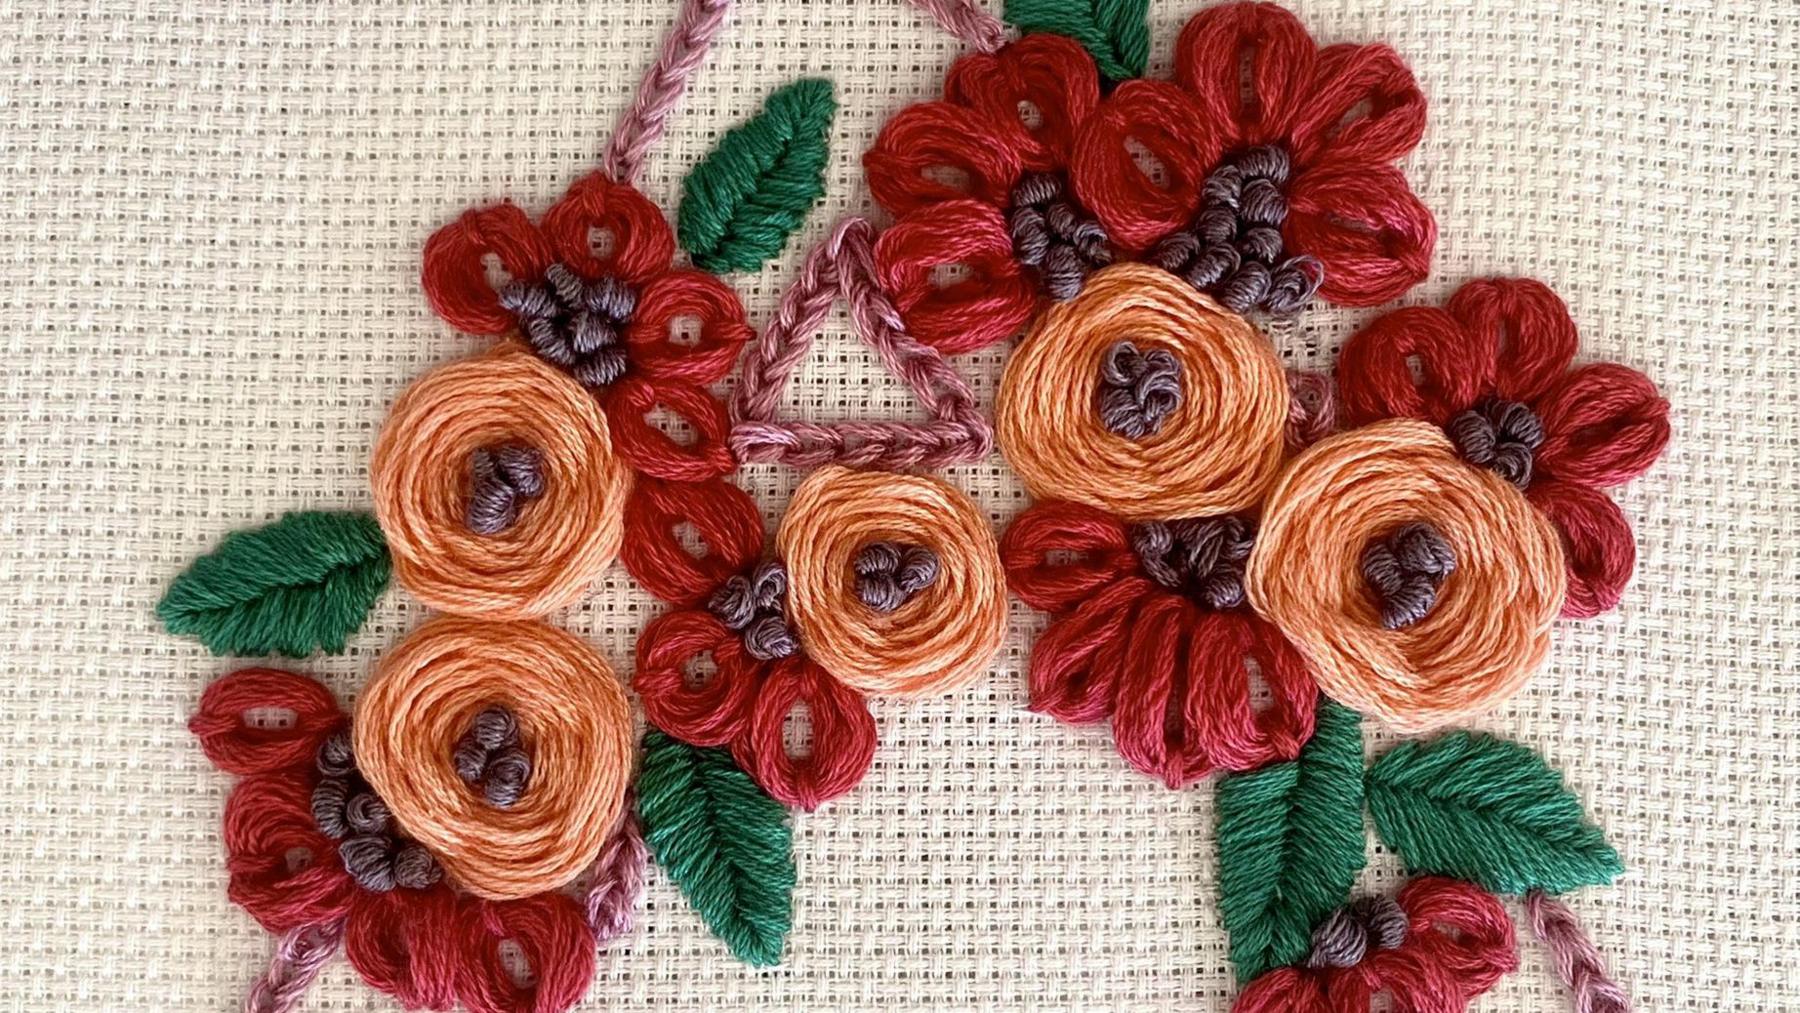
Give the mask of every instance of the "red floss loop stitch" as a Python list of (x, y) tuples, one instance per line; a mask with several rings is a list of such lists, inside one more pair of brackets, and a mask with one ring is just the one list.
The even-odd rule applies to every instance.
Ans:
[[(1074, 40), (1054, 34), (1032, 34), (1022, 38), (994, 54), (978, 53), (962, 57), (953, 64), (945, 80), (945, 97), (953, 103), (979, 110), (996, 126), (1007, 143), (1016, 149), (1024, 169), (1050, 172), (1067, 166), (1079, 127), (1095, 109), (1100, 101), (1099, 75), (1092, 57)], [(1038, 123), (1034, 128), (1021, 117), (1021, 107), (1027, 105), (1036, 112)]]
[(1181, 788), (1211, 771), (1212, 761), (1198, 735), (1202, 699), (1193, 680), (1184, 672), (1186, 629), (1197, 617), (1182, 615), (1190, 606), (1175, 595), (1155, 595), (1145, 598), (1127, 634), (1124, 674), (1114, 689), (1113, 735), (1118, 753), (1136, 769), (1162, 780), (1169, 788)]
[(399, 1000), (406, 1008), (449, 1009), (457, 1003), (457, 954), (454, 944), (459, 899), (447, 886), (441, 884), (427, 891), (361, 892), (357, 897), (345, 925), (344, 952), (347, 960), (368, 985)]
[(1466, 283), (1453, 294), (1446, 308), (1466, 331), (1464, 346), (1491, 349), (1493, 393), (1505, 400), (1531, 402), (1542, 396), (1560, 379), (1572, 362), (1578, 346), (1577, 329), (1563, 300), (1542, 283), (1529, 279), (1484, 279)]
[(1283, 231), (1286, 248), (1316, 256), (1326, 268), (1320, 296), (1343, 306), (1372, 306), (1395, 298), (1426, 276), (1438, 229), (1429, 211), (1410, 190), (1403, 174), (1392, 166), (1347, 164), (1342, 166), (1326, 164), (1310, 168), (1289, 184), (1289, 213)]
[(1233, 124), (1236, 145), (1247, 146), (1282, 139), (1312, 78), (1315, 44), (1294, 14), (1277, 5), (1258, 2), (1226, 4), (1206, 9), (1189, 20), (1178, 37), (1174, 53), (1174, 79), (1197, 99), (1207, 122)]
[[(634, 315), (623, 336), (630, 355), (631, 368), (656, 383), (679, 381), (702, 386), (717, 382), (729, 373), (741, 347), (754, 336), (737, 294), (715, 276), (700, 271), (677, 269), (653, 279), (640, 294)], [(678, 319), (691, 317), (698, 321), (698, 333), (693, 343), (677, 344), (671, 341), (671, 327)]]
[[(579, 1002), (587, 990), (595, 967), (595, 947), (579, 906), (572, 899), (560, 893), (547, 893), (516, 900), (468, 902), (461, 911), (458, 995), (471, 1013), (560, 1013)], [(517, 985), (501, 956), (500, 943), (512, 940), (530, 968), (533, 985)]]
[(526, 213), (510, 202), (491, 207), (465, 212), (457, 221), (441, 228), (428, 239), (424, 247), (421, 285), (431, 306), (440, 317), (459, 330), (478, 335), (501, 335), (513, 329), (515, 317), (499, 305), (497, 290), (490, 281), (484, 257), (492, 253), (504, 271), (514, 279), (537, 280), (553, 259), (550, 247)]
[[(1024, 326), (1037, 304), (1037, 292), (1014, 256), (1011, 238), (1001, 213), (994, 207), (965, 199), (943, 203), (905, 218), (884, 232), (876, 242), (874, 255), (879, 282), (903, 316), (913, 337), (947, 355), (969, 352), (1013, 336)], [(965, 266), (972, 276), (942, 287), (934, 283), (933, 270), (951, 263)]]
[(1546, 436), (1535, 459), (1547, 475), (1602, 489), (1617, 485), (1641, 475), (1664, 451), (1670, 436), (1669, 405), (1643, 373), (1615, 363), (1599, 363), (1575, 368), (1535, 405)]
[[(828, 674), (807, 657), (793, 656), (772, 663), (755, 699), (745, 733), (732, 744), (733, 755), (776, 800), (811, 811), (823, 802), (848, 792), (862, 780), (870, 766), (877, 744), (877, 728), (863, 697)], [(789, 752), (784, 740), (786, 718), (798, 707), (804, 707), (810, 719), (810, 747), (798, 755)]]
[[(652, 478), (681, 483), (697, 483), (725, 476), (736, 468), (728, 443), (730, 424), (724, 405), (704, 388), (672, 379), (656, 383), (629, 375), (611, 385), (602, 397), (616, 452), (637, 471)], [(660, 405), (685, 420), (695, 433), (692, 444), (681, 444), (646, 419)]]
[(1561, 614), (1564, 618), (1588, 618), (1608, 611), (1618, 604), (1635, 570), (1635, 544), (1632, 529), (1619, 507), (1605, 493), (1576, 483), (1540, 478), (1526, 492), (1528, 500), (1551, 520), (1561, 534), (1567, 575), (1565, 599)]
[(1409, 882), (1395, 898), (1409, 916), (1412, 944), (1448, 971), (1465, 1001), (1482, 994), (1517, 967), (1514, 927), (1501, 902), (1478, 887), (1462, 881), (1437, 877), (1422, 877)]
[[(1000, 541), (1000, 554), (1010, 588), (1023, 602), (1038, 610), (1056, 612), (1077, 606), (1106, 585), (1137, 570), (1137, 564), (1124, 523), (1097, 508), (1069, 502), (1051, 501), (1032, 506), (1010, 524)], [(1076, 562), (1047, 562), (1052, 553), (1072, 553), (1078, 556)]]
[[(311, 766), (319, 743), (344, 724), (344, 717), (332, 693), (312, 678), (277, 670), (256, 668), (239, 670), (214, 682), (203, 692), (198, 709), (187, 725), (214, 766), (224, 772), (244, 776)], [(292, 722), (277, 728), (256, 727), (244, 721), (247, 714), (254, 711), (285, 711), (292, 714)]]
[(1408, 154), (1421, 140), (1426, 126), (1427, 103), (1410, 69), (1392, 48), (1380, 43), (1367, 45), (1337, 44), (1318, 52), (1310, 99), (1297, 113), (1290, 129), (1297, 164), (1390, 163)]
[[(1003, 127), (977, 111), (942, 102), (925, 102), (908, 107), (889, 120), (862, 159), (872, 197), (896, 217), (942, 201), (973, 197), (993, 206), (1004, 206), (1023, 170), (1018, 152), (995, 139)], [(963, 177), (945, 182), (943, 176)]]
[[(628, 184), (616, 182), (598, 172), (577, 180), (541, 218), (541, 229), (558, 259), (590, 283), (609, 273), (639, 285), (669, 267), (674, 255), (674, 238), (658, 207)], [(610, 238), (610, 248), (596, 251), (596, 232)]]
[[(681, 740), (697, 746), (727, 745), (743, 733), (762, 678), (758, 665), (744, 654), (739, 636), (707, 611), (683, 610), (661, 616), (645, 628), (637, 644), (637, 667), (632, 680), (650, 724)], [(710, 653), (716, 670), (700, 684), (691, 684), (687, 670), (690, 663)]]
[[(700, 604), (726, 579), (746, 568), (761, 555), (764, 538), (762, 518), (753, 498), (728, 482), (716, 480), (698, 484), (678, 485), (653, 479), (640, 479), (626, 505), (620, 559), (635, 579), (655, 597), (683, 608)], [(676, 528), (688, 524), (704, 545), (704, 554), (697, 557), (681, 544)]]
[[(1169, 82), (1135, 79), (1120, 85), (1083, 127), (1071, 161), (1072, 181), (1083, 204), (1099, 219), (1115, 242), (1139, 250), (1188, 223), (1200, 206), (1200, 188), (1207, 173), (1222, 154), (1225, 141), (1185, 92)], [(1163, 177), (1160, 182), (1145, 173), (1126, 143), (1135, 140), (1162, 165)]]
[[(1188, 649), (1189, 697), (1198, 697), (1196, 731), (1214, 766), (1227, 771), (1249, 771), (1275, 761), (1294, 759), (1313, 733), (1318, 690), (1302, 657), (1274, 625), (1246, 611), (1202, 614), (1190, 634)], [(1271, 694), (1273, 703), (1259, 712), (1251, 698), (1250, 670), (1252, 665)]]
[[(335, 845), (319, 832), (311, 815), (311, 784), (283, 774), (259, 774), (240, 780), (227, 801), (221, 828), (229, 874), (228, 897), (272, 933), (343, 917), (349, 908), (354, 887), (341, 865)], [(298, 868), (290, 868), (290, 853), (305, 852), (305, 860)]]
[(1126, 638), (1140, 603), (1149, 598), (1155, 585), (1141, 577), (1124, 577), (1081, 603), (1074, 612), (1053, 621), (1039, 638), (1032, 651), (1028, 681), (1030, 709), (1070, 724), (1096, 723), (1113, 715), (1117, 687), (1126, 661)]
[[(1389, 417), (1414, 418), (1441, 424), (1471, 406), (1491, 387), (1494, 369), (1491, 349), (1480, 341), (1472, 341), (1451, 316), (1436, 307), (1406, 307), (1381, 316), (1351, 337), (1341, 350), (1337, 369), (1344, 410), (1350, 425), (1363, 425)], [(1415, 382), (1409, 363), (1416, 356), (1423, 382)]]

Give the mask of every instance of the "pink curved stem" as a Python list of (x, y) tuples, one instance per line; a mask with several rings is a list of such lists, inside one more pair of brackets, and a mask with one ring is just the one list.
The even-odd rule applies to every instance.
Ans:
[(644, 887), (647, 852), (635, 811), (635, 802), (629, 795), (618, 824), (590, 868), (591, 878), (585, 897), (585, 910), (587, 921), (598, 945), (603, 945), (630, 931)]
[(325, 964), (334, 956), (341, 944), (345, 922), (341, 920), (300, 926), (290, 930), (280, 938), (268, 967), (247, 993), (242, 1006), (244, 1013), (288, 1013), (296, 1007)]
[(1533, 932), (1546, 945), (1558, 975), (1572, 993), (1576, 1013), (1629, 1013), (1630, 1003), (1623, 987), (1609, 977), (1604, 958), (1587, 936), (1576, 916), (1565, 904), (1534, 889), (1526, 895), (1525, 904)]
[(649, 148), (660, 138), (691, 77), (703, 62), (711, 44), (724, 25), (734, 0), (685, 0), (675, 22), (665, 39), (661, 52), (640, 83), (637, 94), (612, 135), (603, 162), (604, 171), (617, 182), (635, 183)]
[(1001, 21), (967, 0), (911, 0), (915, 5), (930, 15), (944, 30), (982, 52), (992, 53), (1005, 45), (1005, 27)]

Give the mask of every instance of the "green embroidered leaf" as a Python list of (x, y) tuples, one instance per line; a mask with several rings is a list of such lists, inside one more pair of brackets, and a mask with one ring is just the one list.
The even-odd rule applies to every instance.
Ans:
[(363, 513), (310, 511), (292, 513), (263, 528), (229, 533), (213, 552), (197, 559), (175, 579), (157, 607), (157, 615), (171, 633), (195, 637), (216, 654), (305, 656), (316, 650), (340, 653), (348, 636), (360, 627), (390, 578), (390, 561), (382, 534), (373, 516)]
[(644, 736), (642, 768), (635, 786), (645, 839), (653, 854), (712, 929), (739, 958), (759, 967), (779, 962), (792, 919), (791, 898), (796, 876), (786, 809), (763, 792), (724, 749), (693, 747), (651, 728)]
[(1147, 65), (1150, 41), (1147, 14), (1149, 0), (1006, 0), (1003, 18), (1024, 32), (1046, 32), (1071, 37), (1090, 52), (1102, 74), (1116, 82), (1143, 76)]
[(1405, 742), (1374, 762), (1367, 774), (1367, 796), (1378, 836), (1398, 853), (1409, 871), (1446, 875), (1468, 880), (1496, 893), (1522, 894), (1536, 888), (1555, 894), (1580, 886), (1608, 883), (1624, 870), (1619, 857), (1599, 829), (1587, 821), (1580, 803), (1564, 785), (1559, 774), (1527, 747), (1490, 736), (1457, 731), (1427, 743)]
[(1363, 803), (1362, 738), (1357, 714), (1322, 698), (1314, 736), (1295, 760), (1220, 779), (1217, 794), (1220, 912), (1229, 936), (1230, 956), (1242, 984), (1273, 968), (1293, 964), (1307, 953), (1315, 924), (1344, 903), (1366, 861)]
[(754, 270), (778, 253), (824, 191), (829, 131), (836, 109), (831, 81), (804, 78), (770, 94), (757, 116), (727, 132), (712, 152), (686, 175), (677, 219), (679, 238), (696, 265), (713, 272)]

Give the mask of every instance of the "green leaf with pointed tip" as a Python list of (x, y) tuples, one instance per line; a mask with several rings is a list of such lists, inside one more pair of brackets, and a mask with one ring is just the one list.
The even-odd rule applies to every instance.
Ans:
[(1094, 58), (1101, 73), (1111, 80), (1122, 81), (1143, 76), (1147, 65), (1150, 41), (1147, 14), (1149, 0), (1007, 0), (1002, 18), (1025, 32), (1044, 32), (1066, 36), (1080, 43)]

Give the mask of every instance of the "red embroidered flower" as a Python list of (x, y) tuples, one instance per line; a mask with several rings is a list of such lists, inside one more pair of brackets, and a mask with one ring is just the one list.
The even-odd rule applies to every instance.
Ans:
[[(967, 351), (1010, 336), (1028, 320), (1043, 294), (1067, 299), (1087, 272), (1119, 258), (1146, 258), (1196, 283), (1236, 310), (1258, 306), (1289, 312), (1316, 289), (1329, 301), (1369, 306), (1397, 296), (1424, 276), (1436, 235), (1435, 222), (1392, 163), (1414, 148), (1424, 130), (1425, 102), (1410, 72), (1385, 44), (1318, 47), (1291, 13), (1266, 3), (1233, 3), (1202, 11), (1187, 24), (1176, 46), (1175, 81), (1127, 80), (1102, 99), (1097, 68), (1079, 43), (1054, 35), (1029, 35), (995, 53), (966, 55), (951, 66), (941, 100), (912, 105), (890, 120), (863, 161), (873, 197), (899, 219), (877, 243), (877, 271), (914, 335), (948, 353)], [(939, 286), (933, 276), (944, 265), (960, 265), (964, 278)], [(1153, 157), (1161, 172), (1143, 169), (1139, 151)]]
[[(1242, 571), (1253, 533), (1248, 522), (1235, 517), (1128, 525), (1098, 509), (1065, 501), (1035, 504), (1012, 522), (1000, 543), (1010, 588), (1028, 605), (1054, 614), (1032, 653), (1029, 680), (1031, 708), (1075, 724), (1111, 719), (1116, 749), (1135, 767), (1177, 789), (1216, 769), (1240, 771), (1295, 757), (1312, 734), (1318, 691), (1301, 657), (1276, 628), (1250, 611), (1243, 598)], [(1270, 698), (1260, 706), (1252, 691), (1252, 670), (1259, 676)]]
[(1334, 918), (1315, 932), (1313, 952), (1301, 964), (1268, 972), (1249, 984), (1233, 1003), (1233, 1013), (1341, 1013), (1369, 1010), (1377, 993), (1387, 993), (1394, 1009), (1408, 1013), (1457, 1013), (1517, 966), (1513, 926), (1500, 902), (1476, 886), (1457, 880), (1424, 876), (1408, 883), (1395, 898), (1405, 925)]
[[(675, 240), (659, 209), (632, 186), (596, 173), (579, 180), (535, 224), (518, 206), (506, 203), (469, 211), (426, 241), (422, 284), (435, 311), (452, 326), (478, 335), (516, 334), (540, 356), (565, 370), (601, 398), (618, 453), (640, 473), (669, 481), (695, 482), (727, 474), (736, 466), (727, 444), (729, 421), (725, 408), (706, 388), (728, 374), (741, 346), (752, 334), (737, 294), (711, 274), (672, 266)], [(690, 445), (675, 441), (646, 419), (659, 406), (684, 419), (696, 437)], [(697, 320), (697, 333), (673, 341), (672, 326)], [(497, 286), (490, 279), (491, 265), (504, 272), (506, 280)]]
[[(230, 873), (228, 896), (272, 933), (342, 923), (345, 956), (367, 982), (411, 1007), (446, 1009), (459, 1001), (475, 1013), (567, 1009), (585, 992), (594, 967), (594, 942), (577, 903), (563, 894), (544, 894), (519, 900), (495, 902), (461, 895), (434, 874), (424, 886), (374, 889), (355, 879), (340, 856), (340, 843), (325, 835), (315, 814), (320, 748), (349, 722), (327, 689), (312, 679), (280, 671), (247, 668), (209, 685), (189, 726), (217, 768), (241, 777), (226, 805), (222, 831)], [(533, 986), (519, 987), (501, 961), (501, 943), (511, 939), (537, 976)], [(253, 712), (284, 712), (291, 720), (277, 729), (252, 723)]]
[(1544, 284), (1526, 279), (1490, 279), (1464, 285), (1444, 307), (1408, 307), (1384, 315), (1352, 337), (1342, 350), (1338, 370), (1344, 410), (1353, 425), (1391, 417), (1417, 418), (1441, 425), (1466, 461), (1493, 469), (1514, 482), (1562, 533), (1567, 574), (1566, 617), (1591, 617), (1616, 606), (1635, 566), (1632, 528), (1604, 490), (1642, 474), (1662, 452), (1669, 438), (1668, 405), (1647, 376), (1613, 362), (1572, 366), (1578, 334), (1564, 302)]
[[(761, 515), (750, 496), (723, 480), (680, 486), (650, 480), (641, 485), (627, 506), (623, 561), (650, 593), (680, 608), (651, 622), (639, 636), (634, 684), (650, 723), (675, 738), (696, 746), (729, 746), (736, 760), (774, 799), (810, 810), (854, 787), (868, 771), (878, 734), (864, 698), (805, 656), (784, 615), (785, 573), (778, 564), (757, 565), (765, 541)], [(810, 718), (810, 748), (802, 755), (791, 754), (784, 740), (785, 719), (801, 706)], [(701, 541), (705, 553), (696, 557), (680, 541), (683, 526)], [(714, 670), (709, 674), (695, 670), (708, 657)]]

